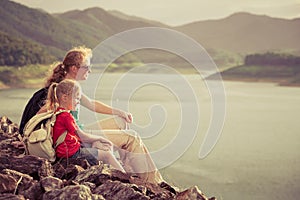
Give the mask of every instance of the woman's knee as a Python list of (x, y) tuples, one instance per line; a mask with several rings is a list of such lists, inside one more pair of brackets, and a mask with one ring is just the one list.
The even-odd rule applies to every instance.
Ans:
[(132, 130), (128, 130), (124, 132), (127, 134), (127, 144), (129, 147), (127, 148), (134, 148), (143, 146), (143, 143), (141, 138), (136, 131)]
[(115, 122), (119, 128), (119, 129), (123, 130), (128, 129), (128, 124), (124, 118), (118, 116), (114, 118)]
[(123, 133), (127, 135), (129, 141), (140, 141), (141, 139), (137, 132), (133, 130), (127, 130), (122, 132), (125, 132)]

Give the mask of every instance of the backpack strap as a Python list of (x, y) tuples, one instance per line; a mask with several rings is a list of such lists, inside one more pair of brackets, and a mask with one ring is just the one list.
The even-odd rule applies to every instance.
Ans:
[[(55, 113), (54, 114), (51, 119), (51, 133), (53, 137), (53, 127), (55, 123), (56, 119), (56, 116), (64, 112), (71, 112), (67, 110), (60, 110)], [(66, 131), (62, 133), (58, 138), (55, 144), (54, 143), (54, 148), (55, 148), (59, 147), (57, 146), (64, 142), (65, 139), (67, 134), (67, 131)]]
[(70, 114), (70, 111), (68, 110), (60, 110), (56, 112), (55, 112), (51, 118), (51, 122), (49, 123), (51, 123), (51, 127), (53, 127), (56, 120), (56, 116), (64, 112), (69, 112)]
[(67, 131), (66, 131), (62, 133), (58, 138), (54, 146), (55, 150), (58, 146), (59, 145), (64, 142), (65, 139), (67, 134)]

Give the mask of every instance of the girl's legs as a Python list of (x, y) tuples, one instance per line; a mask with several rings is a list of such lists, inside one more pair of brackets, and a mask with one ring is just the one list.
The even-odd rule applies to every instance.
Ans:
[(159, 183), (163, 181), (162, 177), (155, 165), (152, 159), (148, 150), (136, 132), (132, 130), (102, 130), (102, 134), (114, 144), (118, 149), (119, 154), (122, 161), (125, 166), (130, 166), (131, 170), (126, 172), (134, 173), (138, 175), (142, 179), (147, 182), (155, 183)]
[(121, 171), (125, 173), (125, 171), (121, 165), (117, 160), (113, 154), (112, 151), (108, 151), (100, 150), (99, 148), (98, 153), (98, 160), (104, 161), (106, 163), (111, 165), (116, 169)]

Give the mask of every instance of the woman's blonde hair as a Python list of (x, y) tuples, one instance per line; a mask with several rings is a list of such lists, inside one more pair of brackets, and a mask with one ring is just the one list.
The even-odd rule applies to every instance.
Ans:
[(55, 111), (59, 105), (59, 101), (62, 95), (71, 95), (76, 94), (76, 93), (81, 91), (81, 88), (78, 82), (74, 80), (68, 79), (64, 79), (66, 80), (63, 80), (59, 83), (52, 83), (48, 90), (48, 94), (46, 104), (48, 112), (49, 111)]
[(80, 67), (80, 66), (86, 59), (90, 59), (92, 56), (92, 50), (83, 46), (78, 46), (80, 47), (75, 47), (68, 51), (65, 56), (62, 63), (56, 63), (54, 69), (53, 69), (51, 74), (48, 78), (46, 82), (45, 87), (49, 87), (52, 83), (58, 83), (64, 79), (67, 73), (68, 73), (71, 66), (76, 66)]

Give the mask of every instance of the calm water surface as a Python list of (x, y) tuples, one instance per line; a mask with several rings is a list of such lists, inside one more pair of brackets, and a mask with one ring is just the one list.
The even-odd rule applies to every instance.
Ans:
[[(226, 94), (226, 117), (221, 137), (212, 152), (202, 160), (198, 158), (199, 150), (206, 132), (210, 125), (211, 109), (211, 98), (205, 84), (196, 76), (185, 76), (186, 80), (195, 93), (193, 97), (182, 82), (171, 76), (164, 75), (160, 78), (165, 81), (163, 85), (157, 84), (147, 84), (134, 90), (130, 89), (138, 80), (148, 80), (152, 75), (144, 75), (138, 74), (131, 77), (132, 82), (122, 82), (125, 78), (120, 75), (107, 75), (98, 82), (98, 77), (91, 77), (95, 87), (83, 88), (87, 93), (106, 103), (118, 106), (125, 105), (133, 113), (135, 123), (131, 126), (139, 131), (143, 137), (146, 144), (152, 152), (159, 151), (175, 138), (181, 122), (181, 109), (189, 109), (194, 108), (196, 115), (190, 115), (199, 117), (199, 126), (191, 145), (182, 152), (182, 156), (166, 167), (160, 170), (167, 181), (181, 188), (185, 188), (196, 185), (209, 196), (215, 196), (219, 199), (297, 199), (300, 195), (300, 102), (300, 88), (286, 87), (279, 87), (271, 83), (260, 83), (224, 82)], [(0, 91), (0, 100), (1, 104), (0, 115), (6, 115), (15, 122), (19, 123), (22, 111), (28, 99), (33, 93), (35, 89), (12, 89)], [(81, 108), (81, 119), (86, 123), (90, 122), (92, 113)], [(180, 101), (170, 87), (179, 88), (179, 96), (184, 94)], [(96, 115), (97, 120), (107, 116)], [(194, 130), (185, 129), (187, 133)], [(128, 99), (128, 91), (132, 93)], [(196, 97), (197, 105), (193, 104)], [(160, 79), (154, 79), (156, 83)], [(118, 94), (111, 92), (116, 90)]]

